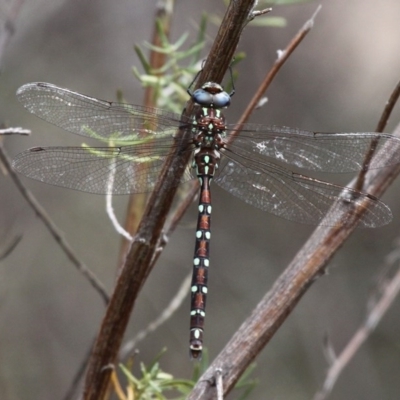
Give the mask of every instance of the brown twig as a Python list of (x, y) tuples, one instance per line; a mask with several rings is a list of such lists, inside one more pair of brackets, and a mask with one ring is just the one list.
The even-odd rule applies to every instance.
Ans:
[[(356, 332), (338, 356), (331, 357), (331, 363), (321, 390), (315, 395), (314, 400), (325, 400), (333, 388), (342, 371), (375, 329), (378, 324), (398, 295), (400, 291), (400, 267), (397, 272), (389, 281), (385, 281), (379, 288), (380, 296), (378, 300), (375, 300), (373, 305), (368, 311), (365, 321)], [(391, 263), (399, 262), (399, 249), (397, 248), (390, 256), (392, 259)]]
[[(400, 80), (396, 85), (388, 101), (385, 106), (380, 119), (376, 128), (375, 132), (381, 133), (383, 132), (390, 117), (392, 111), (399, 98), (400, 94)], [(361, 170), (354, 186), (355, 189), (361, 191), (363, 188), (364, 181), (366, 173), (367, 172), (371, 161), (376, 151), (379, 142), (379, 138), (377, 138), (373, 140), (372, 139), (370, 147), (364, 158), (363, 165)]]
[(312, 28), (316, 17), (322, 6), (319, 6), (313, 15), (303, 26), (299, 31), (292, 39), (285, 49), (279, 53), (278, 57), (271, 68), (267, 73), (258, 89), (251, 100), (249, 104), (238, 121), (235, 128), (236, 134), (240, 134), (243, 125), (249, 118), (252, 113), (257, 107), (269, 86), (279, 71), (297, 47), (303, 40)]
[(72, 400), (76, 398), (76, 394), (83, 375), (84, 374), (88, 364), (90, 358), (91, 352), (92, 346), (93, 348), (94, 339), (92, 340), (92, 344), (90, 347), (86, 352), (82, 361), (81, 362), (79, 367), (75, 374), (69, 387), (64, 397), (63, 396), (63, 400)]
[(92, 271), (81, 261), (79, 259), (72, 248), (64, 237), (62, 233), (58, 228), (44, 209), (30, 191), (26, 188), (12, 168), (9, 160), (0, 142), (0, 160), (2, 161), (15, 185), (39, 218), (44, 224), (49, 231), (51, 235), (61, 248), (70, 260), (100, 295), (106, 304), (109, 299), (108, 295), (103, 285)]
[[(0, 261), (4, 259), (14, 250), (21, 240), (22, 239), (22, 235), (17, 235), (19, 236), (12, 237), (12, 238), (9, 242), (5, 244), (3, 243), (0, 249)], [(1, 147), (0, 150), (1, 152)]]
[(400, 96), (400, 81), (398, 81), (387, 102), (385, 106), (380, 119), (377, 125), (375, 132), (379, 132), (379, 133), (383, 132), (386, 126), (392, 112)]
[[(191, 134), (182, 128), (176, 138), (178, 146), (173, 146), (158, 180), (155, 189), (150, 198), (135, 239), (127, 256), (125, 264), (119, 277), (100, 329), (92, 354), (85, 380), (83, 396), (85, 400), (98, 400), (103, 398), (110, 380), (111, 370), (118, 352), (133, 307), (139, 291), (151, 270), (152, 261), (167, 214), (177, 189), (175, 183), (183, 173), (191, 153), (181, 154), (180, 149), (187, 145)], [(197, 84), (199, 85), (206, 80), (221, 81), (230, 63), (240, 37), (242, 29), (255, 2), (248, 0), (242, 0), (230, 3), (221, 28)], [(191, 103), (186, 109), (185, 115), (189, 116), (194, 108)]]

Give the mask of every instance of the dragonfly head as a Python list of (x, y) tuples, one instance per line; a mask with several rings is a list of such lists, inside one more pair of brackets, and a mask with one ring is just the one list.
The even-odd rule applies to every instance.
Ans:
[(227, 107), (230, 105), (230, 101), (231, 97), (228, 93), (223, 90), (222, 86), (216, 83), (212, 82), (208, 82), (204, 84), (203, 83), (202, 87), (194, 91), (191, 96), (194, 102), (198, 105), (217, 109)]

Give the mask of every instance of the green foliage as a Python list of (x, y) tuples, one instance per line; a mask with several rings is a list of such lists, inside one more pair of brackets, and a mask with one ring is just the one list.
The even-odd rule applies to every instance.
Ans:
[[(135, 377), (132, 373), (128, 365), (120, 364), (120, 367), (127, 381), (126, 394), (121, 388), (120, 382), (114, 381), (114, 388), (119, 400), (165, 400), (169, 399), (176, 400), (185, 400), (202, 374), (206, 369), (208, 365), (208, 356), (206, 351), (204, 351), (202, 361), (195, 364), (193, 375), (191, 380), (181, 379), (175, 379), (172, 375), (165, 372), (160, 368), (160, 359), (165, 352), (165, 349), (158, 354), (153, 362), (148, 367), (141, 363), (140, 368), (141, 377)], [(255, 387), (258, 381), (248, 378), (256, 366), (253, 363), (246, 371), (238, 382), (235, 388), (241, 391), (239, 400), (244, 400)]]
[(205, 44), (205, 33), (207, 25), (207, 16), (203, 14), (199, 27), (196, 40), (190, 45), (184, 48), (189, 34), (183, 34), (175, 43), (171, 43), (165, 35), (159, 22), (157, 24), (157, 28), (161, 43), (161, 46), (158, 47), (148, 43), (143, 44), (147, 49), (166, 55), (166, 61), (162, 68), (157, 69), (153, 69), (142, 50), (139, 46), (135, 46), (135, 50), (141, 62), (144, 73), (140, 73), (136, 67), (133, 67), (133, 73), (140, 81), (144, 87), (152, 87), (154, 90), (154, 102), (158, 107), (172, 111), (177, 113), (181, 113), (183, 106), (188, 99), (187, 88), (195, 75), (201, 67), (201, 53)]
[(268, 16), (259, 16), (251, 21), (248, 26), (259, 27), (279, 27), (279, 28), (287, 26), (286, 19), (282, 17)]

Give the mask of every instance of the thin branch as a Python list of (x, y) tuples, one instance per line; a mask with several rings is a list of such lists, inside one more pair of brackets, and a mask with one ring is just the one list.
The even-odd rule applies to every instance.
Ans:
[(217, 369), (216, 372), (216, 386), (217, 396), (217, 400), (224, 400), (223, 383), (223, 379), (222, 375), (223, 373), (221, 369)]
[(252, 11), (248, 19), (250, 21), (251, 21), (257, 17), (264, 15), (271, 12), (272, 10), (272, 8), (265, 8), (267, 9)]
[(12, 127), (8, 128), (0, 129), (0, 135), (23, 135), (27, 136), (31, 134), (31, 130), (22, 128), (23, 127)]
[(130, 243), (133, 239), (129, 232), (124, 229), (120, 224), (116, 215), (115, 214), (112, 202), (113, 197), (111, 194), (107, 194), (106, 197), (106, 212), (114, 228), (118, 234), (119, 234), (126, 240)]
[(391, 114), (400, 96), (400, 81), (398, 81), (385, 106), (380, 119), (376, 128), (375, 132), (379, 132), (379, 133), (383, 132), (389, 120)]
[(63, 398), (63, 400), (72, 400), (76, 398), (76, 392), (77, 394), (79, 384), (86, 369), (90, 358), (91, 352), (92, 347), (93, 347), (94, 340), (93, 338), (92, 343), (92, 344), (86, 352), (85, 356), (81, 362), (79, 367), (74, 376), (72, 382), (69, 387), (67, 392)]
[(120, 224), (115, 214), (112, 202), (113, 197), (112, 192), (112, 187), (114, 186), (116, 170), (110, 168), (108, 179), (107, 190), (109, 192), (106, 196), (106, 211), (108, 216), (116, 231), (121, 235), (130, 243), (131, 243), (133, 239), (129, 232), (124, 229)]
[[(0, 249), (0, 261), (4, 259), (10, 254), (11, 254), (13, 250), (14, 250), (21, 240), (22, 239), (22, 235), (19, 235), (14, 237), (8, 242), (10, 243), (2, 244), (2, 245)], [(1, 152), (1, 148), (0, 146), (0, 150)]]
[[(398, 100), (400, 95), (400, 81), (398, 81), (388, 101), (385, 106), (380, 119), (376, 128), (376, 132), (380, 133), (383, 132), (386, 126), (394, 107)], [(379, 141), (378, 137), (372, 141), (369, 149), (365, 156), (362, 168), (358, 176), (354, 189), (361, 191), (363, 188), (364, 181), (367, 170), (368, 172), (369, 165), (377, 148), (377, 146)]]
[[(108, 366), (113, 365), (117, 356), (128, 321), (140, 289), (150, 273), (154, 256), (162, 229), (177, 189), (175, 182), (182, 176), (190, 156), (189, 152), (183, 155), (179, 149), (186, 148), (192, 132), (181, 129), (175, 138), (178, 146), (173, 146), (158, 180), (155, 189), (150, 198), (136, 236), (128, 253), (125, 264), (118, 278), (115, 289), (103, 320), (92, 354), (85, 380), (83, 399), (88, 400), (97, 400), (102, 398), (105, 393), (110, 380), (111, 370)], [(242, 29), (255, 1), (245, 0), (230, 3), (216, 40), (198, 81), (199, 85), (206, 80), (221, 82), (224, 75), (230, 63), (240, 37)], [(184, 115), (189, 116), (193, 110), (193, 104), (189, 103)]]
[[(400, 290), (400, 267), (397, 272), (389, 281), (385, 281), (380, 287), (380, 298), (374, 302), (374, 305), (369, 309), (368, 314), (363, 324), (357, 331), (339, 355), (334, 357), (328, 371), (321, 391), (315, 395), (314, 400), (324, 400), (329, 395), (341, 373), (360, 348), (363, 343), (367, 340), (396, 298), (399, 294)], [(399, 262), (399, 249), (396, 249), (392, 254), (396, 253), (397, 262)]]
[(279, 51), (278, 56), (272, 67), (267, 73), (258, 89), (251, 100), (249, 104), (238, 121), (235, 128), (236, 134), (239, 134), (243, 124), (247, 121), (254, 110), (259, 107), (259, 105), (263, 100), (265, 92), (277, 74), (294, 51), (312, 29), (316, 17), (321, 8), (320, 5), (312, 16), (292, 39), (285, 49), (284, 51)]
[(51, 235), (61, 248), (70, 260), (80, 272), (89, 282), (92, 286), (100, 295), (105, 303), (106, 305), (109, 299), (108, 295), (103, 285), (92, 271), (81, 261), (79, 259), (72, 248), (64, 237), (62, 233), (51, 219), (44, 209), (33, 195), (24, 185), (17, 174), (12, 169), (10, 161), (7, 156), (0, 142), (0, 158), (17, 188), (33, 210), (49, 231)]

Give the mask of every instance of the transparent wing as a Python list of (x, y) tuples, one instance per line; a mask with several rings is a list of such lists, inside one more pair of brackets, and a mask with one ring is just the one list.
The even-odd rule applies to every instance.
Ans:
[[(88, 192), (102, 194), (123, 194), (147, 192), (152, 190), (157, 179), (164, 161), (174, 143), (173, 137), (178, 127), (182, 125), (181, 116), (158, 109), (103, 101), (46, 83), (29, 83), (18, 89), (17, 96), (20, 101), (30, 112), (47, 121), (70, 132), (84, 136), (101, 140), (114, 145), (120, 142), (127, 145), (120, 147), (91, 148), (87, 147), (39, 147), (28, 150), (18, 155), (13, 162), (14, 168), (26, 176), (46, 183)], [(192, 178), (189, 168), (186, 174), (176, 184)]]
[[(241, 159), (236, 159), (236, 155), (227, 151), (225, 160), (222, 165), (219, 174), (213, 181), (235, 196), (249, 204), (263, 210), (292, 221), (309, 224), (320, 224), (336, 201), (340, 199), (349, 206), (353, 203), (364, 204), (365, 210), (360, 222), (361, 227), (375, 227), (387, 224), (393, 217), (388, 207), (373, 196), (350, 189), (328, 183), (294, 173), (274, 164), (266, 162), (261, 164), (256, 161), (247, 160), (246, 167), (241, 164)], [(328, 220), (324, 219), (324, 224), (328, 226), (336, 226), (339, 222), (339, 214), (332, 211), (329, 215)]]
[[(85, 147), (38, 147), (27, 150), (17, 155), (13, 161), (13, 168), (27, 177), (50, 184), (97, 194), (124, 194), (148, 192), (152, 190), (157, 179), (166, 156), (169, 152), (172, 140), (160, 139), (157, 143), (157, 154), (152, 147), (145, 144), (133, 146), (95, 148)], [(192, 179), (191, 170), (187, 168), (181, 180), (177, 180), (176, 184)]]
[[(227, 146), (231, 151), (247, 159), (255, 159), (261, 163), (265, 162), (265, 157), (269, 157), (284, 163), (309, 170), (325, 172), (348, 172), (361, 170), (366, 153), (370, 146), (372, 141), (377, 141), (377, 150), (384, 145), (400, 146), (400, 139), (388, 134), (366, 133), (321, 133), (283, 127), (246, 124), (233, 142)], [(368, 167), (370, 169), (380, 168), (400, 162), (400, 151), (389, 160), (374, 156)]]
[(29, 83), (19, 88), (17, 92), (18, 99), (30, 112), (47, 121), (70, 132), (84, 136), (100, 139), (128, 141), (157, 136), (172, 136), (181, 123), (181, 116), (176, 114), (157, 109), (100, 100), (46, 83)]

